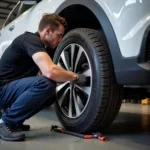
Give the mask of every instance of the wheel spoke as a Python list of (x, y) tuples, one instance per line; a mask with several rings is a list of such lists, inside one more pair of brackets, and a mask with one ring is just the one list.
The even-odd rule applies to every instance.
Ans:
[(61, 63), (59, 62), (56, 64), (61, 67), (62, 67)]
[(79, 61), (83, 51), (82, 47), (80, 47), (75, 61), (74, 71), (76, 71)]
[(75, 91), (73, 89), (73, 97), (75, 106), (76, 114), (78, 117), (81, 113), (79, 106), (77, 102), (77, 98), (75, 94)]
[(71, 117), (72, 117), (72, 86), (70, 89), (70, 94), (69, 105), (69, 109), (68, 116)]
[(66, 82), (61, 84), (57, 86), (56, 91), (57, 92), (58, 92), (62, 89), (68, 84), (71, 82), (68, 81)]
[(81, 92), (85, 93), (89, 96), (90, 95), (91, 87), (81, 87), (76, 84), (75, 87), (78, 88)]
[(83, 49), (83, 47), (78, 44), (74, 43), (69, 44), (71, 45), (66, 46), (66, 47), (62, 52), (57, 62), (57, 65), (60, 66), (69, 71), (73, 71), (74, 72), (83, 74), (86, 76), (87, 76), (88, 85), (83, 87), (81, 87), (78, 85), (74, 83), (72, 84), (70, 81), (58, 83), (58, 86), (56, 87), (56, 91), (58, 99), (58, 104), (62, 112), (65, 115), (69, 118), (76, 118), (80, 116), (84, 111), (88, 105), (90, 98), (91, 92), (92, 74), (92, 70), (90, 65), (90, 61), (86, 52), (87, 51)]
[(78, 105), (79, 103), (83, 110), (84, 106), (84, 105), (80, 97), (78, 96), (80, 95), (77, 95), (77, 99)]
[(71, 47), (71, 66), (72, 72), (74, 70), (74, 66), (73, 62), (74, 58), (75, 44), (72, 44)]
[(64, 50), (61, 55), (62, 60), (67, 70), (69, 71), (69, 62), (67, 62)]
[(90, 69), (86, 70), (86, 71), (81, 74), (84, 74), (86, 76), (91, 76), (91, 69)]
[(66, 95), (70, 88), (68, 87), (62, 95), (58, 101), (60, 106), (61, 106), (64, 99), (65, 99)]

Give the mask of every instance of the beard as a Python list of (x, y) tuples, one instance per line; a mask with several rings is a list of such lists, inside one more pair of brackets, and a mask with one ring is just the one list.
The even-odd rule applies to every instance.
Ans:
[(50, 42), (44, 41), (46, 49), (48, 46), (48, 48), (53, 49), (55, 48), (51, 45), (53, 44), (48, 43)]

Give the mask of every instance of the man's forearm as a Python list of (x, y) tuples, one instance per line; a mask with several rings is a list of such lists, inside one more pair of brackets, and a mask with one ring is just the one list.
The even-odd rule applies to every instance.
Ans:
[(55, 65), (52, 72), (53, 72), (51, 78), (53, 80), (57, 82), (69, 81), (73, 81), (73, 80), (77, 79), (77, 74), (73, 72), (69, 71), (67, 71), (61, 67), (56, 65)]

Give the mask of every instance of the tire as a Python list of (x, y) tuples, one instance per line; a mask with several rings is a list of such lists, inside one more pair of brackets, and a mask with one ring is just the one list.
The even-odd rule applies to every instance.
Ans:
[[(121, 105), (122, 99), (122, 87), (116, 83), (111, 57), (108, 49), (107, 42), (103, 33), (95, 30), (90, 29), (78, 28), (80, 29), (75, 29), (66, 34), (62, 42), (58, 47), (54, 56), (54, 62), (59, 65), (60, 65), (69, 71), (69, 67), (66, 67), (65, 62), (71, 63), (71, 59), (74, 64), (76, 60), (73, 59), (78, 59), (78, 54), (75, 55), (75, 53), (79, 53), (82, 49), (82, 59), (78, 60), (78, 64), (82, 64), (83, 65), (78, 65), (78, 69), (74, 67), (74, 71), (71, 65), (70, 70), (79, 73), (84, 73), (83, 71), (86, 66), (90, 73), (88, 75), (89, 83), (88, 87), (83, 88), (73, 84), (73, 88), (71, 88), (72, 84), (71, 82), (66, 84), (62, 83), (58, 84), (57, 94), (58, 100), (55, 105), (56, 113), (61, 123), (65, 129), (76, 132), (81, 133), (85, 133), (102, 130), (111, 124), (117, 115), (119, 111)], [(78, 102), (78, 108), (81, 104), (81, 102), (79, 104), (79, 98), (83, 105), (83, 100), (86, 100), (82, 94), (88, 95), (87, 101), (85, 105), (84, 109), (82, 109), (82, 113), (76, 109), (75, 101)], [(73, 90), (75, 97), (70, 97)], [(73, 52), (75, 56), (70, 58), (72, 54), (69, 53)], [(70, 90), (66, 91), (67, 87)], [(66, 59), (64, 61), (64, 55)], [(88, 91), (85, 89), (91, 89)]]

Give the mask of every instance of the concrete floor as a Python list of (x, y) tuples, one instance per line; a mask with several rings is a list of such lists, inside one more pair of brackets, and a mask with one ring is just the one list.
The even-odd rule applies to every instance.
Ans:
[(145, 150), (150, 150), (150, 105), (130, 104), (122, 104), (121, 110), (118, 116), (114, 122), (104, 133), (108, 137), (108, 141), (104, 142), (99, 141), (95, 139), (85, 140), (79, 138), (61, 134), (54, 132), (50, 132), (50, 126), (53, 124), (60, 125), (55, 114), (53, 107), (48, 110), (44, 110), (32, 118), (25, 122), (31, 125), (31, 131), (25, 133), (27, 137), (25, 142), (7, 142), (0, 140), (0, 150), (35, 150), (33, 149), (40, 150), (95, 150), (101, 150), (99, 149), (108, 150)]

